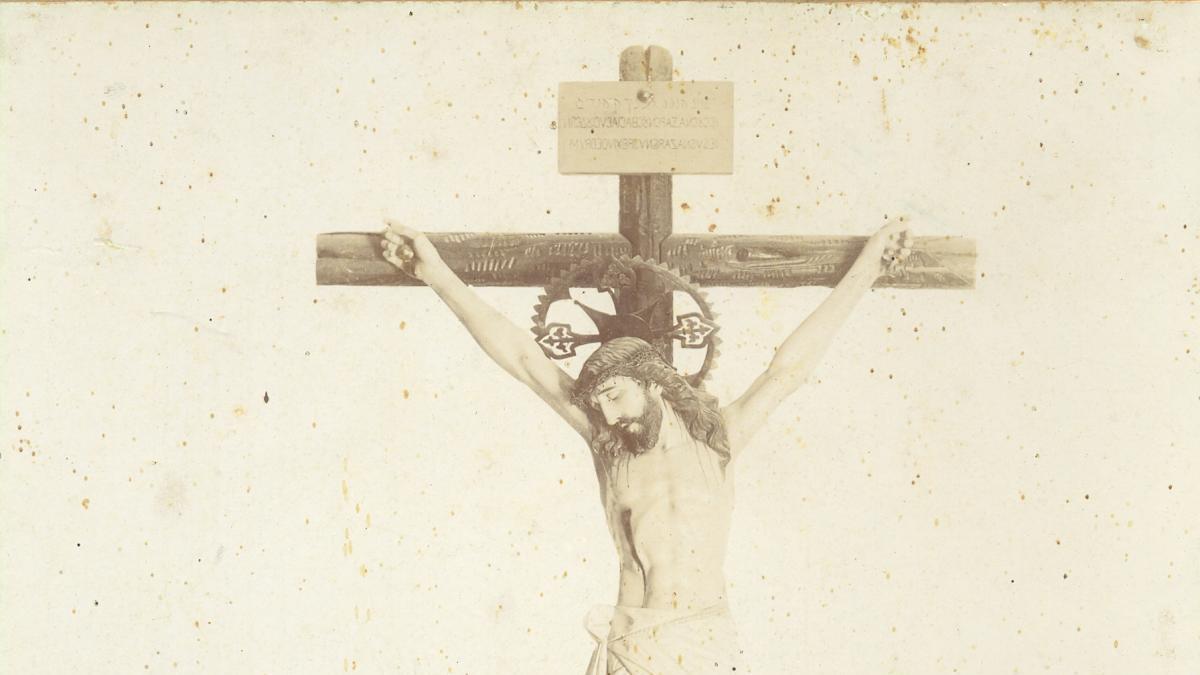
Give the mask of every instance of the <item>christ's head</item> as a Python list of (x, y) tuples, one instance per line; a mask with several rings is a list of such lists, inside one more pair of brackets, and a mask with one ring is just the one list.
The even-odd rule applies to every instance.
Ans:
[(656, 383), (643, 381), (624, 375), (610, 375), (596, 385), (585, 402), (593, 414), (598, 413), (613, 434), (621, 438), (626, 449), (636, 454), (654, 447), (657, 442), (661, 428), (663, 413), (662, 387)]
[(725, 464), (729, 457), (728, 441), (716, 398), (701, 389), (692, 387), (648, 342), (635, 337), (621, 337), (603, 343), (585, 362), (575, 386), (574, 402), (587, 413), (591, 429), (591, 443), (593, 450), (605, 457), (614, 458), (626, 453), (639, 454), (653, 447), (659, 439), (665, 406), (669, 405), (692, 436), (718, 453)]

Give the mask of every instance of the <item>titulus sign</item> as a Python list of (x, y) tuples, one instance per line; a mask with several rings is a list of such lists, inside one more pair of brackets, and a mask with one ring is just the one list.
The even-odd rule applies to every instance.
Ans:
[(733, 86), (731, 82), (622, 81), (618, 82), (564, 82), (559, 85), (557, 129), (559, 173), (566, 174), (730, 174), (733, 170)]

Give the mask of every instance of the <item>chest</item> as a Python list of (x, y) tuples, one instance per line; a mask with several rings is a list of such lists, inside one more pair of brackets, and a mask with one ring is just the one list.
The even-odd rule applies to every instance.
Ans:
[(613, 505), (620, 511), (642, 512), (660, 504), (669, 504), (675, 507), (689, 507), (700, 508), (727, 503), (732, 499), (732, 475), (728, 466), (723, 473), (716, 453), (701, 444), (684, 443), (636, 456), (618, 458), (609, 468), (607, 479), (607, 493)]

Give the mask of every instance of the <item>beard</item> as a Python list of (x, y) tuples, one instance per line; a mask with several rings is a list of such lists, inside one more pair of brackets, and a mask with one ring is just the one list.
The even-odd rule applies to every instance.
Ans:
[(622, 439), (623, 444), (626, 449), (634, 454), (640, 454), (651, 448), (657, 443), (661, 429), (663, 414), (660, 402), (648, 398), (646, 405), (646, 410), (637, 418), (623, 420), (612, 427), (615, 434)]

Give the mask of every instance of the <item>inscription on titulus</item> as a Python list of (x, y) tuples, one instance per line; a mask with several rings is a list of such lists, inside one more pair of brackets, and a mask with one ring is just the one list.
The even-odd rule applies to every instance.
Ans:
[(560, 82), (558, 119), (559, 173), (606, 174), (720, 174), (733, 173), (733, 84), (728, 82), (624, 81), (620, 82)]

